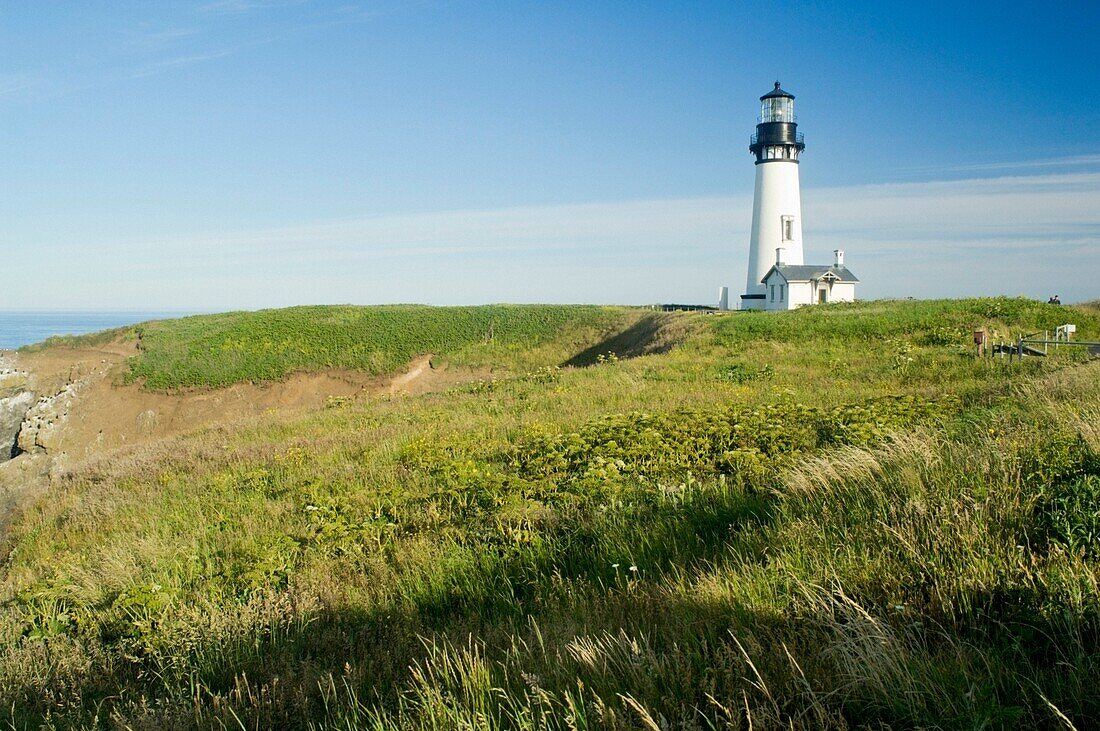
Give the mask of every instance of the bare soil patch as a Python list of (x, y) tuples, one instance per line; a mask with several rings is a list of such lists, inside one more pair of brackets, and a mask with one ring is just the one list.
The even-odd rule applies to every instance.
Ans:
[(56, 469), (68, 470), (91, 457), (118, 448), (167, 438), (216, 423), (233, 422), (267, 413), (295, 413), (324, 407), (331, 399), (353, 399), (363, 395), (388, 394), (420, 394), (449, 387), (478, 376), (474, 371), (433, 365), (430, 353), (415, 358), (403, 373), (390, 377), (378, 377), (351, 370), (334, 370), (296, 373), (279, 382), (258, 384), (244, 383), (216, 389), (193, 389), (170, 392), (149, 391), (136, 384), (124, 384), (128, 358), (137, 352), (133, 342), (120, 341), (93, 348), (50, 348), (36, 352), (7, 354), (16, 367), (31, 373), (31, 384), (38, 396), (50, 395), (76, 383), (75, 398), (58, 426), (48, 454)]

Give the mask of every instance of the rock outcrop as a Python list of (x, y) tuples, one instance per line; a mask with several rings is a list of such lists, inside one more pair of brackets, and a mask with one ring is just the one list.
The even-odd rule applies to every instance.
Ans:
[(22, 451), (17, 445), (17, 440), (25, 417), (35, 400), (35, 395), (30, 392), (22, 392), (12, 397), (0, 399), (0, 461), (5, 461)]
[(19, 453), (17, 439), (26, 415), (35, 401), (35, 394), (29, 389), (28, 376), (25, 372), (11, 368), (7, 361), (0, 359), (0, 462), (6, 461)]
[[(86, 380), (71, 381), (64, 384), (44, 384), (32, 374), (14, 367), (11, 361), (0, 354), (0, 463), (24, 453), (48, 453), (58, 451), (61, 445), (62, 427), (67, 419), (72, 405)], [(39, 397), (38, 392), (44, 388), (49, 395)]]
[(62, 427), (68, 416), (81, 384), (77, 382), (68, 384), (58, 393), (38, 399), (26, 412), (15, 445), (17, 451), (29, 453), (42, 452), (56, 452), (61, 448)]

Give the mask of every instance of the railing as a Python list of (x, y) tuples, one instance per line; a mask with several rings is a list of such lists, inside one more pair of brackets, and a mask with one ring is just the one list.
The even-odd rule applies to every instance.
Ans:
[[(1007, 356), (1010, 363), (1014, 356), (1019, 362), (1026, 356), (1046, 356), (1049, 352), (1047, 346), (1059, 347), (1064, 346), (1086, 347), (1092, 355), (1100, 355), (1100, 342), (1092, 341), (1072, 341), (1065, 337), (1060, 337), (1061, 333), (1056, 333), (1055, 339), (1051, 339), (1048, 331), (1041, 334), (1037, 333), (1017, 336), (1016, 342), (998, 343), (993, 346), (993, 351), (995, 355)], [(1037, 346), (1043, 346), (1041, 350)]]
[[(798, 131), (795, 135), (795, 144), (804, 144), (804, 134)], [(756, 145), (758, 141), (759, 133), (753, 133), (750, 137), (750, 146)], [(789, 144), (791, 143), (778, 142), (775, 144)]]

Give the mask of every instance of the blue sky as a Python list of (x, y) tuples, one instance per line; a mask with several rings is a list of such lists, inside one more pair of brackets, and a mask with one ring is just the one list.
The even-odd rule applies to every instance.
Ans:
[(832, 248), (843, 247), (865, 297), (1017, 294), (1078, 300), (1100, 297), (1100, 113), (1095, 42), (1100, 12), (1092, 3), (909, 3), (563, 2), (204, 0), (189, 2), (0, 2), (0, 257), (0, 309), (228, 309), (324, 302), (712, 302), (718, 286), (743, 287), (754, 171), (747, 148), (761, 96), (777, 78), (793, 93), (807, 146), (801, 167), (807, 261), (830, 261)]

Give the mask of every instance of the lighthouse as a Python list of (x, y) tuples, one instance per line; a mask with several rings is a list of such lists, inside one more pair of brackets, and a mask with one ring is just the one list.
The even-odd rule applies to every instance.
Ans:
[(802, 134), (798, 133), (794, 109), (794, 96), (781, 88), (777, 80), (773, 90), (761, 97), (761, 111), (755, 134), (751, 138), (749, 150), (756, 158), (755, 189), (749, 251), (746, 291), (741, 297), (741, 309), (765, 309), (767, 304), (767, 288), (762, 281), (775, 264), (803, 265), (803, 251), (799, 178), (799, 156), (805, 147)]

